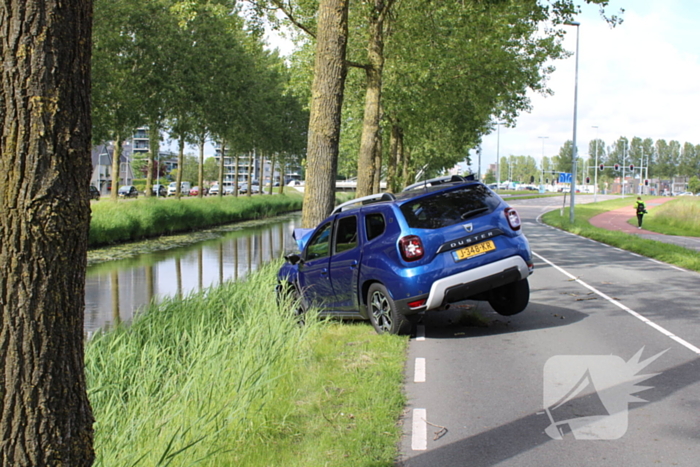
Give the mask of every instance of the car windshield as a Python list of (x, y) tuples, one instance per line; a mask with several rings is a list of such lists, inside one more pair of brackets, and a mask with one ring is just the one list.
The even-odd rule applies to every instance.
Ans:
[(405, 203), (401, 206), (401, 210), (411, 228), (436, 229), (459, 223), (471, 218), (491, 212), (499, 205), (500, 201), (497, 195), (481, 184), (475, 184), (448, 191), (443, 191)]

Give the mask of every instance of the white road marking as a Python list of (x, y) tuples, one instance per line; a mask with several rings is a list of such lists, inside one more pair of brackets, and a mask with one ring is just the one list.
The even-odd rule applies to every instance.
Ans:
[(609, 302), (633, 316), (668, 337), (700, 356), (700, 349), (681, 338), (675, 335), (661, 326), (653, 322), (640, 314), (629, 308), (579, 279), (555, 264), (538, 254), (533, 252), (533, 255), (537, 256), (539, 259), (548, 264), (579, 284), (595, 293)]
[(426, 362), (425, 358), (415, 358), (414, 379), (414, 383), (421, 383), (426, 381)]
[(412, 441), (411, 448), (415, 451), (422, 451), (427, 450), (427, 426), (426, 422), (427, 418), (427, 409), (418, 408), (413, 410), (412, 431)]
[(416, 341), (424, 341), (425, 339), (425, 326), (423, 325), (417, 325), (416, 330)]

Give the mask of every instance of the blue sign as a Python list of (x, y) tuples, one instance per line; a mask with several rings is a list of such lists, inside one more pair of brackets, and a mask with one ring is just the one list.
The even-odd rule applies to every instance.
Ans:
[(558, 182), (561, 183), (571, 183), (572, 179), (572, 174), (570, 173), (560, 173)]

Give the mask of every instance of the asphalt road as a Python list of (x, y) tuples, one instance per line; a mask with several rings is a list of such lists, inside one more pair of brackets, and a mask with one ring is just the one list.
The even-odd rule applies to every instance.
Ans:
[[(465, 302), (447, 311), (426, 315), (410, 345), (406, 375), (407, 408), (405, 413), (400, 465), (407, 467), (430, 466), (700, 466), (700, 275), (538, 224), (537, 217), (562, 202), (556, 199), (511, 200), (520, 214), (535, 257), (535, 272), (530, 278), (531, 298), (527, 310), (511, 318), (497, 315), (486, 302)], [(638, 375), (652, 375), (644, 382)]]

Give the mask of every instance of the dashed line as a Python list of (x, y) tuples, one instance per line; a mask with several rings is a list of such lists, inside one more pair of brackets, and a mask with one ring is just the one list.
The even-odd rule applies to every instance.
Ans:
[(415, 451), (422, 451), (427, 450), (427, 410), (422, 408), (413, 409), (412, 432), (412, 437), (411, 448)]
[(422, 383), (426, 381), (426, 358), (415, 358), (414, 377), (414, 383)]
[(560, 267), (538, 254), (533, 252), (533, 255), (537, 256), (539, 259), (548, 264), (579, 284), (595, 293), (617, 307), (625, 311), (631, 315), (673, 340), (700, 356), (700, 348), (693, 345), (645, 317), (608, 296), (595, 288), (584, 282)]

